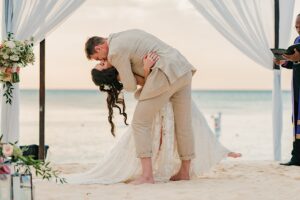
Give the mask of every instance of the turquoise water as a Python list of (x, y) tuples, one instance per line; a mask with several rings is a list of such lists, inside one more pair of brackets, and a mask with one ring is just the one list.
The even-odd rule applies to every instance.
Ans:
[[(272, 91), (193, 91), (193, 97), (196, 102), (204, 109), (221, 110), (229, 110), (237, 112), (243, 111), (241, 109), (257, 108), (256, 112), (257, 111), (261, 111), (260, 106), (267, 107), (271, 108), (272, 96)], [(90, 108), (94, 108), (94, 106), (104, 106), (105, 100), (105, 95), (100, 93), (96, 90), (47, 90), (46, 95), (46, 104), (50, 106), (64, 106), (68, 107), (75, 106), (88, 109)], [(32, 105), (38, 103), (38, 95), (39, 95), (37, 90), (22, 90), (21, 92), (22, 104), (25, 106)], [(285, 109), (290, 107), (290, 91), (283, 91), (282, 93), (284, 108)], [(125, 94), (128, 105), (133, 105), (135, 100), (131, 94)]]
[[(50, 157), (54, 162), (75, 162), (79, 159), (89, 162), (95, 162), (111, 146), (114, 141), (109, 132), (109, 125), (107, 121), (107, 112), (105, 99), (105, 95), (100, 93), (96, 90), (48, 90), (46, 93), (46, 143), (51, 146)], [(245, 160), (270, 160), (273, 158), (272, 133), (272, 91), (193, 91), (193, 99), (208, 121), (212, 126), (213, 122), (211, 116), (222, 112), (221, 135), (220, 139), (223, 144), (232, 150), (242, 152)], [(39, 99), (37, 90), (21, 90), (21, 144), (38, 143), (38, 135)], [(291, 113), (291, 107), (290, 92), (284, 90), (283, 94), (283, 114), (284, 124), (282, 138), (282, 143), (283, 159), (288, 159), (290, 152), (292, 140)], [(127, 106), (127, 111), (130, 119), (132, 115), (136, 102), (131, 94), (125, 94), (125, 98)], [(122, 122), (122, 118), (116, 115), (117, 133), (119, 136), (126, 128)]]

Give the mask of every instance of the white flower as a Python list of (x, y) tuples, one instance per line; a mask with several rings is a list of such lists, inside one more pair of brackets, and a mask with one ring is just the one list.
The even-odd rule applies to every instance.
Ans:
[(7, 54), (4, 54), (3, 57), (3, 59), (7, 60), (9, 57)]
[(107, 85), (104, 85), (104, 89), (109, 90), (111, 88)]
[(21, 46), (17, 48), (19, 50), (17, 51), (24, 52), (25, 50), (26, 49), (22, 46)]
[(5, 46), (6, 46), (12, 49), (13, 48), (16, 46), (14, 42), (12, 41), (7, 41), (6, 43), (5, 41)]
[(17, 48), (13, 48), (12, 50), (11, 48), (11, 51), (13, 54), (17, 54), (18, 53), (18, 49)]
[(19, 56), (15, 55), (11, 55), (13, 56), (10, 56), (10, 60), (14, 61), (18, 61), (19, 60)]
[(3, 154), (5, 157), (9, 157), (13, 155), (13, 146), (10, 144), (4, 144), (2, 148), (3, 148)]

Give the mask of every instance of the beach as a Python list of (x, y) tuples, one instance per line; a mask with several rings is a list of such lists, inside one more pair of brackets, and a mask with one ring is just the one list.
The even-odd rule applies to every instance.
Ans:
[[(214, 128), (211, 116), (220, 112), (222, 113), (220, 142), (230, 150), (242, 153), (244, 157), (237, 159), (226, 159), (214, 168), (211, 172), (200, 177), (196, 180), (175, 182), (159, 183), (152, 185), (145, 185), (135, 186), (121, 183), (112, 185), (72, 185), (66, 184), (62, 185), (36, 179), (34, 180), (36, 200), (63, 200), (67, 199), (78, 200), (139, 200), (143, 199), (147, 200), (158, 199), (187, 200), (191, 199), (200, 200), (260, 200), (299, 200), (300, 176), (299, 167), (284, 167), (273, 161), (272, 116), (272, 91), (193, 91), (193, 100), (204, 115), (212, 129)], [(83, 172), (93, 167), (113, 145), (116, 140), (110, 134), (104, 95), (95, 90), (69, 90), (65, 91), (51, 90), (46, 93), (46, 142), (50, 147), (47, 159), (64, 174)], [(38, 92), (34, 90), (22, 90), (21, 95), (21, 144), (32, 144), (38, 142)], [(282, 145), (282, 161), (289, 160), (292, 144), (292, 134), (290, 92), (283, 92), (283, 122)], [(115, 114), (116, 134), (120, 138), (127, 128), (123, 123), (123, 118)], [(133, 113), (136, 102), (132, 96), (125, 94), (129, 123)]]
[[(208, 173), (195, 180), (187, 181), (172, 182), (140, 185), (136, 186), (122, 183), (111, 185), (73, 185), (69, 184), (59, 185), (45, 181), (35, 180), (35, 187), (36, 199), (41, 200), (63, 200), (67, 199), (78, 200), (151, 200), (155, 199), (160, 200), (170, 199), (175, 200), (264, 200), (299, 200), (300, 176), (299, 167), (288, 167), (280, 166), (277, 162), (267, 161), (241, 161), (229, 159), (222, 162)], [(65, 173), (74, 173), (83, 171), (93, 166), (90, 164), (65, 164), (55, 166)]]

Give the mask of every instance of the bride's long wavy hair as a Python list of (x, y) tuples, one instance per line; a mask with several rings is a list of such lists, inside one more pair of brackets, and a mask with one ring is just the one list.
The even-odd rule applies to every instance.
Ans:
[(124, 122), (127, 126), (127, 115), (125, 111), (126, 107), (125, 102), (123, 98), (119, 98), (119, 96), (123, 87), (122, 83), (121, 83), (117, 80), (118, 72), (114, 67), (113, 67), (103, 70), (92, 69), (91, 73), (93, 82), (95, 83), (95, 85), (99, 86), (99, 90), (102, 92), (106, 92), (107, 94), (107, 99), (106, 99), (109, 112), (108, 120), (111, 126), (111, 133), (115, 138), (115, 126), (112, 120), (113, 118), (113, 108), (117, 108), (119, 110), (119, 114), (124, 116)]

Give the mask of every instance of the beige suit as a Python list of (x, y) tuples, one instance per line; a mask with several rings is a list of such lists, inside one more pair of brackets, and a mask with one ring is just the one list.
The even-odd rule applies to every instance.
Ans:
[(134, 29), (112, 34), (108, 37), (109, 48), (108, 59), (118, 71), (125, 90), (134, 92), (137, 88), (136, 80), (134, 74), (144, 77), (143, 64), (143, 56), (151, 52), (156, 52), (160, 57), (158, 61), (152, 69), (152, 71), (148, 77), (141, 93), (139, 99), (134, 115), (133, 120), (131, 124), (134, 130), (137, 153), (137, 157), (151, 157), (151, 126), (154, 115), (164, 106), (166, 102), (171, 101), (173, 105), (175, 120), (175, 132), (177, 140), (179, 154), (182, 159), (190, 159), (194, 157), (193, 135), (191, 131), (191, 84), (192, 74), (197, 70), (181, 55), (179, 51), (166, 44), (154, 36), (143, 31)]

